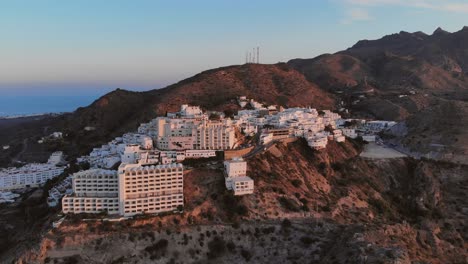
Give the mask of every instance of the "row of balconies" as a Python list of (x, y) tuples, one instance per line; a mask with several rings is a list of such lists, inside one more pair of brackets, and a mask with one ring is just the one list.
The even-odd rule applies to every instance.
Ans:
[(152, 188), (140, 189), (136, 189), (128, 190), (128, 189), (124, 192), (129, 193), (143, 193), (151, 191), (165, 190), (182, 189), (183, 187), (183, 185), (179, 185), (177, 186), (170, 186), (166, 188), (167, 187), (156, 188), (158, 187)]
[(178, 174), (163, 175), (159, 175), (159, 177), (155, 177), (143, 175), (137, 175), (137, 177), (127, 177), (126, 180), (134, 180), (132, 181), (139, 180), (158, 180), (165, 179), (182, 178), (183, 176), (183, 174), (181, 173), (176, 173)]
[[(183, 191), (184, 190), (181, 189), (177, 190), (173, 190), (157, 192), (138, 194), (136, 194), (126, 195), (126, 200), (125, 204), (134, 204), (138, 201), (138, 203), (144, 202), (148, 202), (148, 200), (135, 200), (136, 199), (155, 197), (153, 201), (159, 201), (170, 200), (180, 198), (178, 199), (183, 199)], [(150, 203), (153, 199), (149, 199)], [(177, 197), (175, 196), (178, 195)], [(132, 201), (127, 201), (130, 200)]]

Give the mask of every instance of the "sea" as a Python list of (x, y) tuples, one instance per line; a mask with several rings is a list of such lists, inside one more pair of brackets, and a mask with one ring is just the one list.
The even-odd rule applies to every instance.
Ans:
[(90, 105), (94, 100), (98, 99), (99, 95), (38, 95), (24, 96), (26, 95), (16, 96), (11, 95), (3, 96), (0, 93), (0, 117), (10, 117), (29, 116), (42, 114), (55, 113), (73, 112), (79, 107), (84, 107)]

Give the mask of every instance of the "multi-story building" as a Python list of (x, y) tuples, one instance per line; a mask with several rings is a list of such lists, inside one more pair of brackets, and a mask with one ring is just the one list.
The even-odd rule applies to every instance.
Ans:
[(328, 141), (328, 133), (326, 132), (321, 132), (323, 133), (314, 134), (313, 136), (306, 138), (309, 146), (310, 147), (314, 149), (318, 150), (326, 148)]
[[(204, 114), (200, 114), (198, 110), (188, 108), (183, 106), (180, 112), (174, 114), (168, 114), (168, 117), (159, 117), (152, 121), (150, 125), (145, 126), (139, 130), (146, 130), (150, 134), (154, 136), (154, 140), (158, 149), (165, 150), (185, 150), (189, 149), (204, 150), (221, 150), (233, 148), (236, 142), (235, 133), (235, 127), (231, 120), (222, 118), (218, 120), (211, 120)], [(155, 130), (150, 133), (151, 129)]]
[(254, 189), (254, 180), (247, 176), (247, 163), (241, 158), (233, 158), (235, 159), (224, 161), (225, 175), (225, 184), (227, 189), (233, 191), (235, 195), (242, 195), (249, 194), (253, 193)]
[(64, 213), (98, 213), (105, 212), (111, 215), (119, 213), (118, 194), (119, 186), (117, 173), (116, 171), (100, 169), (91, 169), (73, 174), (72, 179), (72, 184), (73, 194), (69, 195), (65, 195), (62, 199), (62, 207)]
[(230, 188), (227, 188), (233, 190), (235, 196), (241, 195), (252, 194), (254, 190), (254, 180), (247, 176), (242, 176), (240, 177), (234, 177), (230, 183)]
[[(324, 133), (325, 127), (337, 128), (337, 122), (342, 120), (340, 115), (329, 110), (324, 110), (319, 113), (316, 109), (310, 108), (292, 108), (284, 109), (280, 107), (279, 112), (275, 111), (269, 111), (263, 115), (261, 110), (241, 110), (235, 117), (235, 124), (242, 129), (245, 127), (254, 126), (258, 128), (262, 128), (260, 138), (260, 143), (265, 145), (275, 140), (279, 140), (291, 137), (303, 137), (308, 141), (308, 145), (315, 149), (322, 149), (326, 147), (328, 141), (329, 133)], [(335, 131), (329, 138), (341, 143), (346, 140), (341, 131)], [(277, 107), (267, 107), (272, 110), (277, 109)]]
[(121, 215), (129, 216), (144, 213), (158, 213), (177, 210), (184, 204), (183, 197), (183, 164), (174, 164), (144, 166), (133, 164), (122, 164), (119, 168), (119, 209)]
[(58, 159), (59, 153), (53, 153), (48, 163), (31, 163), (19, 168), (9, 168), (0, 170), (0, 190), (8, 190), (25, 188), (32, 187), (37, 187), (42, 185), (46, 183), (50, 179), (54, 178), (60, 175), (64, 171), (64, 167), (55, 166), (57, 161), (62, 160), (59, 157)]
[(241, 158), (233, 158), (235, 159), (225, 161), (224, 164), (225, 172), (227, 177), (233, 177), (246, 176), (247, 170), (247, 163)]
[(73, 175), (72, 180), (73, 194), (64, 196), (62, 203), (64, 213), (97, 213), (106, 212), (111, 215), (116, 214), (124, 216), (131, 216), (144, 213), (158, 213), (178, 210), (183, 204), (183, 164), (155, 165), (128, 164), (122, 163), (117, 171), (95, 169), (79, 172)]

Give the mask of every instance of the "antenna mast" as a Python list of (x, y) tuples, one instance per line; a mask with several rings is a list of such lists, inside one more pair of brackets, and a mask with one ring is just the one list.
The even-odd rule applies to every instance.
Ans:
[(257, 64), (259, 64), (259, 46), (257, 46)]
[(253, 53), (252, 51), (253, 56), (252, 59), (252, 63), (255, 63), (256, 62), (255, 55), (255, 48), (253, 48)]

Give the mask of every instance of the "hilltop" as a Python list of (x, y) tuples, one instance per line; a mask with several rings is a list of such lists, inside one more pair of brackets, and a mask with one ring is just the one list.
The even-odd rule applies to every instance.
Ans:
[[(75, 112), (57, 117), (52, 124), (48, 123), (35, 122), (30, 126), (39, 127), (35, 131), (36, 135), (43, 128), (49, 131), (57, 130), (66, 132), (65, 144), (60, 146), (70, 155), (75, 156), (88, 153), (92, 147), (103, 144), (112, 138), (136, 129), (140, 123), (148, 121), (158, 115), (163, 115), (169, 111), (175, 111), (183, 104), (200, 105), (203, 109), (225, 111), (232, 113), (239, 109), (235, 99), (241, 95), (245, 95), (258, 101), (285, 106), (312, 106), (322, 109), (335, 109), (335, 98), (314, 84), (306, 80), (304, 76), (286, 64), (265, 65), (255, 64), (247, 64), (245, 65), (224, 67), (203, 72), (166, 88), (142, 92), (134, 92), (118, 89), (103, 96), (87, 107), (78, 108)], [(10, 135), (4, 142), (14, 142), (18, 145), (22, 145), (22, 140), (15, 139), (13, 131), (18, 127), (12, 126), (2, 132)], [(35, 142), (30, 143), (34, 146), (39, 148)], [(86, 126), (93, 130), (85, 130)], [(0, 144), (4, 141), (0, 140)]]

